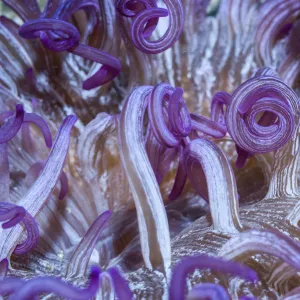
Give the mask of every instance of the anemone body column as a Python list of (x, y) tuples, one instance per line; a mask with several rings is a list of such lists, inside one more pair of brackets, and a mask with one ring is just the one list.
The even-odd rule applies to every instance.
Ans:
[(119, 136), (119, 144), (122, 163), (126, 173), (136, 206), (139, 228), (142, 252), (146, 267), (151, 268), (156, 268), (161, 266), (166, 270), (169, 268), (171, 259), (170, 235), (167, 217), (158, 184), (147, 155), (144, 142), (143, 129), (143, 121), (146, 108), (148, 103), (149, 95), (153, 88), (148, 86), (136, 88), (127, 99), (120, 117)]

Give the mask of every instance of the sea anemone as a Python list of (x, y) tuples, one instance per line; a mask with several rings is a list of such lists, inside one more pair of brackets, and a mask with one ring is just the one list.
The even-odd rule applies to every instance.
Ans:
[(300, 299), (300, 193), (298, 188), (300, 115), (300, 0), (46, 0), (3, 0), (0, 27), (0, 222), (0, 297), (17, 300), (42, 299), (168, 299), (172, 300), (221, 299)]

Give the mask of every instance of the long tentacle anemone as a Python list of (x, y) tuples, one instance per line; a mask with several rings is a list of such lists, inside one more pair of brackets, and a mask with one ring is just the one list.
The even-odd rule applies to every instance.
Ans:
[(179, 300), (210, 299), (299, 299), (300, 269), (299, 223), (300, 217), (299, 170), (300, 4), (299, 0), (191, 0), (2, 0), (0, 21), (0, 298), (15, 299), (129, 299)]

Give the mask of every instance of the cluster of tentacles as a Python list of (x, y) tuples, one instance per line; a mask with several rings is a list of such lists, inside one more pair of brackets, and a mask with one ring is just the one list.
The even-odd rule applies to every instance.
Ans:
[[(238, 26), (254, 6), (259, 16), (253, 40), (256, 64), (251, 73), (232, 88), (215, 91), (209, 97), (209, 114), (192, 111), (190, 103), (194, 103), (192, 84), (187, 84), (193, 68), (183, 76), (186, 59), (172, 84), (153, 81), (141, 84), (131, 83), (126, 74), (133, 61), (139, 60), (137, 68), (146, 71), (146, 61), (155, 70), (153, 55), (170, 54), (161, 60), (168, 70), (171, 56), (178, 57), (177, 46), (188, 45), (186, 34), (191, 25), (187, 12), (195, 5), (181, 0), (119, 0), (102, 3), (96, 0), (48, 0), (43, 10), (35, 0), (2, 0), (22, 21), (21, 26), (5, 16), (1, 17), (0, 64), (9, 56), (11, 44), (17, 49), (23, 43), (36, 54), (15, 87), (9, 76), (14, 70), (1, 71), (0, 95), (2, 100), (0, 118), (0, 223), (0, 295), (9, 299), (38, 299), (43, 295), (73, 299), (149, 299), (167, 298), (172, 300), (195, 299), (256, 299), (261, 297), (295, 299), (300, 298), (300, 257), (299, 228), (300, 212), (298, 178), (300, 119), (299, 91), (300, 59), (299, 28), (300, 2), (296, 0), (268, 0), (253, 4), (251, 0), (244, 1), (224, 0), (219, 8), (218, 27), (223, 31), (224, 13), (230, 20), (229, 39), (238, 34)], [(34, 62), (42, 55), (46, 64), (66, 70), (62, 77), (68, 78), (68, 73), (89, 73), (79, 88), (83, 98), (98, 90), (122, 98), (115, 115), (98, 110), (86, 123), (85, 116), (89, 108), (77, 104), (65, 105), (59, 89), (51, 89), (51, 72), (41, 71), (43, 67)], [(255, 203), (243, 202), (235, 176), (239, 172), (250, 172), (254, 160), (267, 181), (267, 191), (263, 199), (255, 199)], [(54, 261), (56, 273), (22, 276), (25, 262), (36, 256), (32, 264), (42, 265), (45, 260)], [(114, 46), (104, 39), (92, 39), (114, 23), (121, 28)], [(23, 179), (18, 179), (15, 167), (21, 156), (18, 151), (26, 153), (30, 162)], [(56, 103), (44, 110), (41, 95), (53, 93), (61, 101), (60, 106)], [(66, 248), (67, 261), (56, 263), (49, 248)], [(196, 0), (204, 19), (209, 1)], [(201, 206), (200, 213), (194, 218), (188, 215), (193, 209), (193, 203)], [(59, 84), (60, 76), (52, 76), (61, 90), (70, 91)], [(91, 75), (85, 64), (97, 63)], [(179, 209), (183, 202), (190, 212), (185, 215)], [(273, 64), (276, 50), (284, 58)], [(120, 192), (120, 204), (114, 198), (114, 189)], [(21, 192), (11, 187), (12, 181), (23, 188)], [(133, 55), (124, 59), (123, 49)], [(169, 24), (159, 25), (166, 16)], [(44, 218), (49, 213), (56, 220)], [(187, 201), (190, 189), (195, 192)], [(53, 142), (52, 131), (58, 131)], [(52, 245), (51, 238), (56, 235), (57, 239)], [(60, 213), (64, 222), (57, 222)], [(72, 111), (80, 111), (78, 118)], [(106, 207), (97, 207), (97, 201)], [(230, 67), (224, 63), (225, 72)], [(55, 187), (60, 181), (60, 191)], [(80, 76), (73, 81), (82, 81)], [(59, 128), (56, 119), (61, 120)]]

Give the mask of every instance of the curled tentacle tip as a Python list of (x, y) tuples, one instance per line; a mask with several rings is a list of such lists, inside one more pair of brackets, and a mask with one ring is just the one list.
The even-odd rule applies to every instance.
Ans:
[(16, 107), (16, 112), (19, 113), (24, 112), (24, 110), (23, 105), (19, 104), (17, 104)]
[[(53, 18), (49, 19), (45, 18), (38, 18), (40, 19), (31, 20), (24, 23), (19, 29), (19, 35), (25, 39), (40, 39), (45, 48), (55, 52), (62, 52), (67, 51), (83, 58), (91, 60), (103, 65), (94, 75), (83, 82), (82, 87), (86, 90), (90, 90), (109, 82), (119, 74), (121, 68), (120, 61), (111, 55), (100, 50), (80, 43), (80, 34), (76, 27), (62, 18)], [(80, 5), (78, 9), (82, 8)]]
[(238, 156), (236, 162), (236, 168), (240, 169), (244, 167), (246, 163), (248, 158), (249, 158), (250, 154), (246, 151), (237, 146), (236, 145), (236, 149)]
[[(9, 262), (7, 258), (5, 258), (1, 260), (0, 263), (0, 280), (2, 280), (6, 277), (8, 270), (9, 266)], [(1, 294), (1, 289), (0, 291), (0, 296)]]
[(3, 258), (5, 259), (1, 260), (0, 264), (8, 264), (8, 259), (7, 258)]
[(171, 130), (179, 137), (183, 138), (187, 136), (188, 136), (191, 131), (192, 127), (192, 122), (191, 117), (185, 102), (182, 98), (184, 91), (182, 88), (175, 88), (175, 89), (170, 99), (168, 109), (168, 113)]
[(24, 123), (31, 123), (36, 125), (40, 130), (44, 137), (45, 143), (48, 148), (51, 149), (52, 145), (52, 135), (48, 125), (46, 121), (40, 116), (34, 113), (25, 113), (24, 119)]
[[(23, 123), (24, 119), (24, 109), (22, 105), (17, 103), (16, 108), (15, 120), (9, 119), (0, 129), (0, 144), (6, 143), (15, 137), (16, 135), (19, 131)], [(10, 116), (10, 112), (5, 112), (3, 113), (2, 114), (2, 121), (5, 121), (6, 118)]]
[(1, 276), (1, 272), (2, 274), (7, 272), (9, 264), (9, 262), (7, 258), (5, 258), (1, 260), (0, 263), (0, 278)]
[(171, 46), (167, 44), (166, 40), (164, 44), (160, 45), (161, 49), (158, 46), (156, 49), (152, 46), (151, 48), (150, 42), (146, 39), (149, 38), (149, 34), (145, 33), (144, 29), (146, 25), (151, 19), (156, 18), (167, 17), (169, 14), (167, 9), (159, 8), (152, 8), (143, 11), (136, 17), (132, 25), (131, 31), (131, 35), (132, 41), (135, 47), (141, 51), (148, 54), (156, 54), (160, 53), (164, 51)]
[(111, 67), (102, 66), (98, 72), (97, 72), (91, 77), (87, 79), (83, 82), (82, 87), (85, 90), (91, 90), (98, 87), (110, 82), (121, 73), (121, 65), (119, 61), (118, 60), (117, 66)]
[(6, 221), (6, 222), (2, 224), (2, 228), (5, 229), (11, 228), (21, 222), (24, 218), (26, 214), (26, 210), (23, 207), (15, 205), (12, 205), (8, 207), (5, 203), (0, 203), (0, 221)]
[[(172, 47), (179, 38), (183, 28), (184, 18), (184, 12), (181, 0), (172, 0), (174, 1), (165, 0), (166, 8), (168, 9), (158, 8), (156, 4), (149, 1), (141, 1), (144, 3), (148, 2), (148, 5), (144, 5), (144, 8), (140, 7), (138, 15), (125, 9), (125, 14), (135, 17), (131, 29), (131, 39), (135, 47), (141, 51), (148, 54), (158, 54)], [(169, 16), (170, 19), (168, 27), (164, 35), (158, 41), (149, 40), (149, 38), (155, 29), (159, 18)]]
[(107, 224), (107, 223), (109, 220), (112, 214), (113, 213), (109, 210), (104, 211), (100, 216), (97, 217), (100, 218), (102, 219), (102, 224)]
[[(280, 148), (290, 140), (294, 130), (295, 124), (294, 116), (298, 109), (298, 98), (294, 91), (277, 78), (269, 75), (267, 76), (256, 76), (246, 81), (236, 89), (231, 98), (231, 102), (226, 111), (226, 123), (229, 134), (238, 147), (249, 153), (264, 153), (274, 151)], [(257, 119), (261, 113), (262, 115), (257, 122)], [(268, 69), (262, 72), (269, 72)]]
[(98, 279), (102, 271), (100, 267), (96, 265), (92, 265), (90, 269), (90, 278), (97, 279)]
[(16, 255), (24, 254), (28, 252), (36, 246), (39, 238), (39, 231), (38, 226), (34, 218), (26, 211), (24, 207), (20, 206), (7, 202), (0, 202), (0, 221), (7, 221), (1, 226), (5, 229), (13, 228), (10, 230), (14, 230), (13, 227), (21, 222), (23, 223), (27, 231), (27, 239), (20, 244), (17, 245), (14, 251)]
[(61, 187), (60, 191), (59, 196), (58, 195), (59, 200), (63, 200), (66, 196), (68, 192), (69, 187), (68, 180), (66, 173), (63, 171), (62, 170), (60, 177), (60, 181)]
[(102, 215), (108, 217), (109, 217), (113, 214), (112, 213), (110, 210), (106, 210), (105, 213), (104, 211)]
[(76, 115), (70, 114), (72, 115), (69, 115), (64, 119), (63, 124), (71, 122), (69, 123), (72, 125), (74, 125), (77, 121), (78, 119)]

